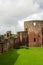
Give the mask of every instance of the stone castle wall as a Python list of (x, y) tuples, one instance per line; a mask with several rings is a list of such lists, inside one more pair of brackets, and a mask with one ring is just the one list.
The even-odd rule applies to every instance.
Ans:
[(43, 39), (42, 41), (43, 37), (43, 34), (42, 36), (43, 32), (43, 21), (41, 20), (33, 20), (31, 21), (26, 21), (24, 24), (24, 30), (26, 31), (27, 30), (28, 31), (28, 35), (29, 39), (28, 38), (29, 42), (29, 44), (28, 42), (29, 46), (42, 46)]
[(15, 48), (19, 48), (21, 46), (28, 46), (26, 47), (31, 46), (42, 46), (43, 44), (43, 21), (41, 20), (31, 20), (33, 21), (28, 21), (24, 22), (24, 31), (17, 32), (17, 37), (16, 38), (12, 37), (11, 31), (9, 31), (6, 33), (6, 37), (4, 39), (3, 35), (0, 35), (0, 53), (2, 53), (9, 50), (10, 49)]

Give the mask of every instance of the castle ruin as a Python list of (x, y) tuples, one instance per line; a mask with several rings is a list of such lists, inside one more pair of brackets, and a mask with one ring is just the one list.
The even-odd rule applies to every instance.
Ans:
[(5, 39), (3, 35), (0, 35), (0, 53), (2, 53), (9, 50), (10, 49), (15, 48), (19, 48), (21, 46), (28, 46), (26, 47), (30, 46), (28, 47), (36, 46), (34, 47), (42, 46), (43, 44), (43, 20), (33, 20), (29, 21), (25, 21), (24, 24), (24, 31), (21, 31), (17, 32), (17, 36), (14, 38), (12, 35), (11, 31), (7, 31)]

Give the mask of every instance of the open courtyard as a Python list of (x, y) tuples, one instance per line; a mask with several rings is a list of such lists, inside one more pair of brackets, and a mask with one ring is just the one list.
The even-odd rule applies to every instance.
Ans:
[(2, 54), (0, 54), (0, 65), (43, 65), (43, 47), (29, 47), (28, 49), (24, 48), (18, 49), (12, 49), (7, 52), (6, 52)]

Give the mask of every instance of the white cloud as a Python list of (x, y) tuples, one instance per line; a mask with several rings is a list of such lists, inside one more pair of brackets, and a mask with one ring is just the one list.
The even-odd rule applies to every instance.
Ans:
[(28, 14), (34, 12), (34, 11), (38, 11), (39, 6), (37, 2), (33, 3), (33, 0), (0, 0), (0, 16), (17, 16), (26, 15), (26, 12)]
[(20, 21), (19, 19), (18, 23), (20, 30), (18, 31), (23, 31), (24, 29), (24, 21), (22, 20)]
[[(38, 14), (38, 12), (40, 12), (41, 10), (40, 10), (40, 4), (38, 3), (38, 1), (36, 1), (34, 2), (34, 0), (0, 0), (0, 34), (2, 34), (5, 33), (7, 30), (11, 30), (13, 33), (16, 33), (18, 31), (24, 30), (24, 22), (23, 21), (27, 19), (37, 19), (38, 18), (38, 15), (41, 16)], [(37, 13), (37, 15), (33, 13)], [(29, 15), (32, 15), (32, 16), (29, 16)], [(28, 15), (29, 17), (27, 17)], [(35, 17), (37, 17), (35, 18)], [(33, 15), (32, 14), (33, 14)], [(41, 15), (42, 16), (42, 15)], [(39, 17), (40, 18), (40, 17)], [(41, 17), (42, 18), (42, 17)], [(22, 20), (23, 19), (23, 20)]]
[(41, 13), (37, 13), (30, 15), (28, 18), (27, 16), (27, 20), (43, 20), (43, 12), (39, 12)]
[(12, 31), (13, 34), (17, 32), (15, 32), (15, 27), (13, 26), (8, 27), (5, 25), (0, 25), (0, 33), (1, 35), (6, 33), (8, 31)]
[(39, 12), (41, 13), (36, 13), (29, 16), (21, 20), (23, 21), (34, 20), (43, 20), (43, 12)]
[(19, 21), (18, 20), (20, 27), (21, 25), (22, 31), (24, 28), (24, 23), (25, 21), (34, 20), (43, 20), (43, 12), (39, 12), (41, 13), (36, 13), (29, 16)]

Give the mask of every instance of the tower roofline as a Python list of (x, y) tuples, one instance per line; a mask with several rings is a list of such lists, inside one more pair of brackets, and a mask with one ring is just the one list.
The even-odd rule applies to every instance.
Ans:
[(43, 22), (43, 20), (27, 20), (29, 21), (24, 21), (24, 23), (31, 22)]

